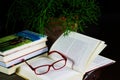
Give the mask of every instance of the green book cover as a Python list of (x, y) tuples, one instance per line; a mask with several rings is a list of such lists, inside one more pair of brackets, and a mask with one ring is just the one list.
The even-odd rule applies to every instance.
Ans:
[(4, 52), (11, 49), (25, 44), (30, 43), (37, 40), (42, 39), (40, 38), (46, 37), (42, 35), (28, 30), (24, 30), (22, 31), (11, 35), (1, 38), (0, 39), (0, 52)]
[(0, 39), (0, 51), (3, 52), (10, 49), (20, 46), (27, 43), (32, 42), (31, 40), (26, 38), (20, 37), (16, 35), (11, 35)]

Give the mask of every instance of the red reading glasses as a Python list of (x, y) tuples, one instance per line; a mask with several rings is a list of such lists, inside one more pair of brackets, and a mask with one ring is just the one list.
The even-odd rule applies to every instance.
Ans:
[(29, 63), (24, 60), (24, 62), (36, 73), (34, 74), (41, 75), (48, 73), (51, 67), (55, 70), (58, 70), (62, 68), (66, 65), (67, 61), (68, 58), (72, 63), (72, 67), (73, 69), (74, 62), (71, 58), (67, 57), (61, 53), (57, 51), (51, 51), (47, 54), (49, 55), (54, 54), (60, 54), (58, 55), (62, 57), (62, 58), (56, 61), (51, 64), (47, 64), (38, 66), (36, 67), (32, 67)]

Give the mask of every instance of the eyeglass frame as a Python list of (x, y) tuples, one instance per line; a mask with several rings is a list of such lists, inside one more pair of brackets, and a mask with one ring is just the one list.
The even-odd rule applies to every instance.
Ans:
[[(31, 69), (32, 70), (34, 71), (36, 75), (42, 75), (48, 73), (51, 67), (55, 70), (57, 70), (61, 69), (66, 66), (67, 60), (67, 58), (72, 62), (72, 70), (73, 68), (74, 62), (71, 58), (67, 57), (66, 56), (59, 52), (55, 50), (48, 52), (48, 56), (53, 53), (57, 53), (62, 56), (63, 59), (58, 60), (52, 63), (53, 64), (48, 64), (35, 67), (35, 68), (31, 66), (28, 62), (23, 59), (23, 60)], [(36, 69), (40, 67), (44, 67), (42, 66), (48, 66), (48, 70), (46, 72), (39, 74), (36, 72)], [(61, 67), (57, 69), (54, 67), (54, 64), (60, 61), (63, 61), (61, 60), (65, 60), (65, 64)]]

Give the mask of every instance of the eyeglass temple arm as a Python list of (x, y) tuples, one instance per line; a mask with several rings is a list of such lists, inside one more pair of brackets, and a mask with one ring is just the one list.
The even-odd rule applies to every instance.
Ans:
[(26, 63), (33, 71), (35, 69), (23, 59), (21, 60)]

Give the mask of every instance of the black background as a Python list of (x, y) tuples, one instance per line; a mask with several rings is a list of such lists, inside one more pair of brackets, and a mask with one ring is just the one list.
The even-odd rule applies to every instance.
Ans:
[(114, 60), (116, 60), (116, 63), (110, 66), (106, 67), (106, 71), (105, 69), (100, 78), (100, 80), (117, 80), (119, 79), (119, 75), (120, 69), (119, 70), (120, 64), (120, 55), (119, 57), (120, 51), (120, 46), (119, 48), (120, 42), (120, 28), (119, 30), (120, 24), (120, 8), (119, 10), (120, 5), (118, 1), (116, 0), (98, 0), (101, 7), (102, 16), (101, 17), (100, 22), (98, 26), (94, 26), (96, 27), (93, 29), (88, 29), (88, 33), (87, 34), (95, 37), (99, 39), (101, 39), (105, 41), (107, 45), (107, 46), (103, 51), (101, 54), (101, 55), (105, 56)]
[[(118, 75), (120, 71), (119, 66), (120, 68), (120, 55), (119, 57), (120, 51), (120, 38), (119, 40), (120, 36), (120, 28), (119, 30), (120, 24), (120, 11), (119, 6), (120, 8), (120, 3), (118, 1), (120, 0), (97, 0), (99, 3), (99, 5), (101, 9), (101, 16), (99, 20), (99, 24), (97, 25), (91, 25), (90, 27), (86, 28), (86, 29), (84, 34), (86, 34), (92, 37), (94, 37), (105, 41), (107, 45), (107, 47), (102, 51), (101, 55), (105, 56), (114, 60), (116, 60), (116, 63), (108, 67), (107, 68), (101, 76), (100, 80), (115, 80), (119, 79), (119, 75)], [(5, 32), (4, 34), (4, 29), (6, 18), (6, 13), (10, 4), (12, 0), (0, 0), (0, 37), (6, 34)]]

